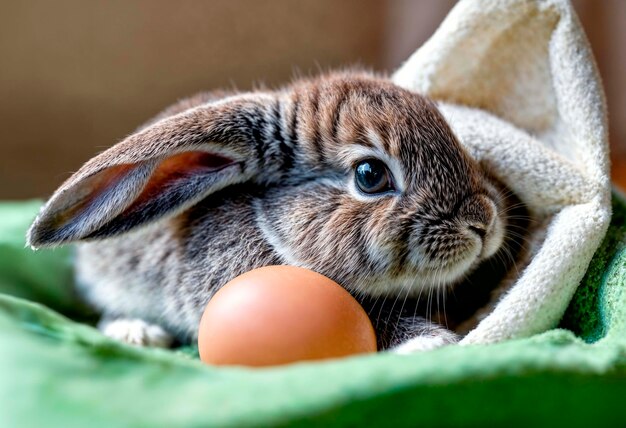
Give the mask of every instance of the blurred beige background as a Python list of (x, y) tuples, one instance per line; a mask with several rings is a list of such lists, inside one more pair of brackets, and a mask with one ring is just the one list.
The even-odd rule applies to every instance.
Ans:
[[(45, 197), (91, 156), (118, 141), (169, 103), (200, 90), (235, 86), (244, 90), (258, 84), (276, 86), (289, 80), (298, 73), (307, 74), (352, 64), (359, 64), (380, 71), (392, 71), (433, 32), (454, 2), (450, 0), (192, 0), (176, 2), (163, 0), (115, 0), (104, 2), (77, 0), (0, 0), (0, 199)], [(626, 89), (622, 87), (626, 69), (626, 0), (577, 0), (575, 4), (591, 40), (604, 78), (611, 114), (613, 152), (616, 158), (626, 158)]]

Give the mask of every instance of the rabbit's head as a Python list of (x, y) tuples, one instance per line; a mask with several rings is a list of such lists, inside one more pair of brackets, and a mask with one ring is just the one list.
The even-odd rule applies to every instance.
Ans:
[(49, 246), (73, 241), (98, 239), (121, 234), (142, 225), (180, 213), (218, 190), (239, 183), (250, 182), (263, 190), (254, 201), (257, 223), (267, 240), (286, 262), (311, 268), (340, 282), (354, 291), (375, 295), (447, 285), (460, 279), (482, 260), (494, 254), (502, 246), (504, 231), (503, 205), (497, 189), (464, 150), (433, 103), (384, 80), (365, 75), (339, 74), (299, 82), (282, 91), (240, 94), (198, 106), (154, 122), (91, 160), (59, 188), (42, 210), (29, 231), (28, 242), (34, 247)]

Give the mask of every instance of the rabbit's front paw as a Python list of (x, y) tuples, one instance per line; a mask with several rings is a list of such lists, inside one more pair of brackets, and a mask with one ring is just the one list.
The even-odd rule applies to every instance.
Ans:
[(101, 321), (98, 327), (104, 335), (128, 344), (140, 346), (146, 346), (167, 348), (170, 347), (173, 341), (173, 337), (161, 327), (157, 325), (148, 323), (140, 319), (118, 319), (110, 320), (106, 319)]
[(444, 346), (457, 343), (459, 340), (459, 336), (453, 332), (441, 329), (434, 334), (430, 335), (416, 336), (406, 341), (391, 349), (392, 352), (403, 355), (408, 354), (435, 349)]

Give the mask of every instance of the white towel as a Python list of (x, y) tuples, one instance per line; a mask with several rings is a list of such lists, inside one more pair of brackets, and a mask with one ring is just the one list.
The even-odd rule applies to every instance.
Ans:
[(459, 138), (479, 161), (486, 165), (525, 202), (541, 226), (532, 233), (530, 259), (506, 292), (492, 305), (493, 309), (463, 339), (463, 344), (488, 343), (536, 334), (556, 326), (563, 314), (607, 228), (611, 217), (606, 106), (600, 80), (587, 40), (570, 3), (566, 0), (461, 0), (436, 32), (394, 75), (394, 81), (401, 86), (427, 95), (441, 103), (441, 108)]

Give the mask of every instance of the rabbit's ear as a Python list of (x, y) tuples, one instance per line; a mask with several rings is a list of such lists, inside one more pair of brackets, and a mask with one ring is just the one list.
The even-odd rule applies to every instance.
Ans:
[[(276, 143), (265, 136), (273, 135), (264, 128), (279, 126), (279, 105), (276, 98), (268, 93), (233, 97), (214, 103), (199, 106), (160, 121), (140, 131), (92, 159), (59, 188), (43, 208), (28, 232), (28, 243), (33, 247), (49, 246), (84, 239), (102, 238), (123, 233), (133, 228), (180, 212), (214, 192), (232, 184), (251, 180), (268, 183), (278, 178), (281, 166), (271, 164), (280, 161), (279, 148), (267, 147)], [(275, 153), (266, 159), (265, 153)]]

